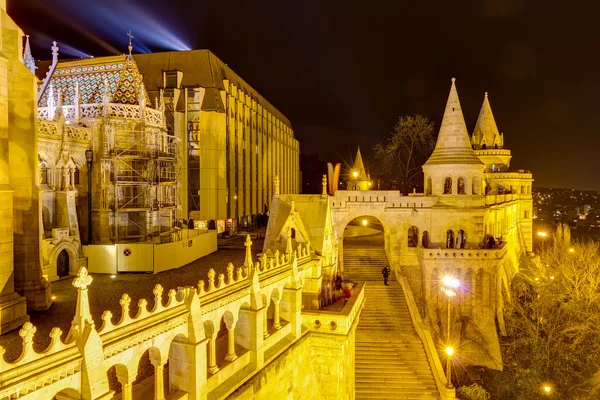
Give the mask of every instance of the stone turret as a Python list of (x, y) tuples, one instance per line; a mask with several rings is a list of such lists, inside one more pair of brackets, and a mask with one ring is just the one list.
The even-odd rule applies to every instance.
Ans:
[(504, 148), (504, 136), (498, 129), (492, 112), (488, 97), (488, 93), (486, 91), (483, 102), (472, 137), (472, 145), (475, 153), (486, 166), (485, 172), (498, 172), (508, 170), (510, 163), (511, 155), (510, 150)]
[(429, 159), (423, 166), (425, 178), (425, 194), (430, 195), (480, 195), (484, 165), (472, 149), (455, 84), (455, 80), (453, 77), (451, 87), (435, 149)]
[(357, 190), (370, 190), (370, 175), (366, 171), (361, 155), (360, 148), (358, 148), (351, 173), (351, 178), (352, 186)]

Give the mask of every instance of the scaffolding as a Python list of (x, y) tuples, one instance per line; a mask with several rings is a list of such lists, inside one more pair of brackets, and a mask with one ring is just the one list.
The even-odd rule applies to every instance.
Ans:
[(178, 138), (156, 130), (143, 129), (139, 130), (117, 129), (106, 143), (105, 152), (110, 158), (103, 159), (102, 190), (109, 199), (109, 208), (114, 212), (112, 220), (112, 239), (115, 243), (132, 242), (147, 242), (164, 243), (176, 240), (177, 220), (180, 208), (179, 187), (180, 160)]

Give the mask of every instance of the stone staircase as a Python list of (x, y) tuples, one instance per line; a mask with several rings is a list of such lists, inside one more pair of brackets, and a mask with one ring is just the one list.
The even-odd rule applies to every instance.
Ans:
[(358, 240), (347, 240), (344, 244), (344, 279), (355, 281), (366, 281), (365, 290), (365, 303), (356, 332), (355, 355), (355, 387), (356, 399), (398, 399), (405, 400), (440, 399), (439, 393), (422, 343), (413, 326), (401, 286), (395, 281), (394, 276), (390, 276), (389, 286), (384, 286), (381, 271), (388, 261), (382, 246), (361, 245)]

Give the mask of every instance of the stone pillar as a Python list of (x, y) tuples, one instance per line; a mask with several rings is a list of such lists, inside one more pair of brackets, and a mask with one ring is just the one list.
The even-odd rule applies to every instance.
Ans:
[(154, 400), (165, 400), (164, 389), (164, 366), (167, 361), (168, 360), (164, 360), (160, 357), (153, 357), (151, 354), (150, 360), (155, 369), (154, 378)]
[(343, 275), (344, 270), (343, 255), (343, 234), (342, 232), (342, 236), (338, 238), (337, 244), (338, 250), (337, 248), (338, 254), (338, 268), (339, 274)]
[(130, 373), (124, 368), (117, 368), (116, 375), (118, 380), (121, 384), (122, 389), (121, 396), (121, 400), (133, 400), (132, 387), (133, 383), (135, 380), (137, 375), (137, 371), (134, 373)]
[(281, 329), (280, 318), (280, 303), (279, 299), (275, 300), (274, 298), (273, 303), (274, 301), (273, 318), (273, 328), (277, 329), (277, 330)]
[(300, 337), (302, 330), (302, 317), (301, 313), (302, 307), (302, 288), (284, 288), (283, 293), (283, 297), (281, 301), (281, 314), (291, 325), (291, 333), (296, 337)]
[(270, 335), (268, 332), (268, 324), (267, 311), (268, 309), (265, 305), (264, 309), (263, 322), (263, 338), (266, 338), (270, 336)]
[(216, 334), (212, 333), (214, 334), (209, 338), (209, 343), (208, 348), (209, 346), (208, 359), (208, 372), (212, 374), (214, 374), (219, 371), (216, 360)]
[(235, 326), (236, 326), (235, 322), (230, 325), (227, 326), (228, 334), (228, 350), (226, 355), (225, 358), (226, 361), (233, 361), (237, 359), (237, 356), (235, 350)]

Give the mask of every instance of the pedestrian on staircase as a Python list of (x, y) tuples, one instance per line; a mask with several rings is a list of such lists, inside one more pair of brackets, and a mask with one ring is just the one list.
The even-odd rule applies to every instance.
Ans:
[(390, 265), (386, 265), (382, 270), (382, 272), (384, 280), (384, 284), (387, 285), (388, 285), (388, 281), (389, 275), (391, 271), (391, 270), (389, 266)]

